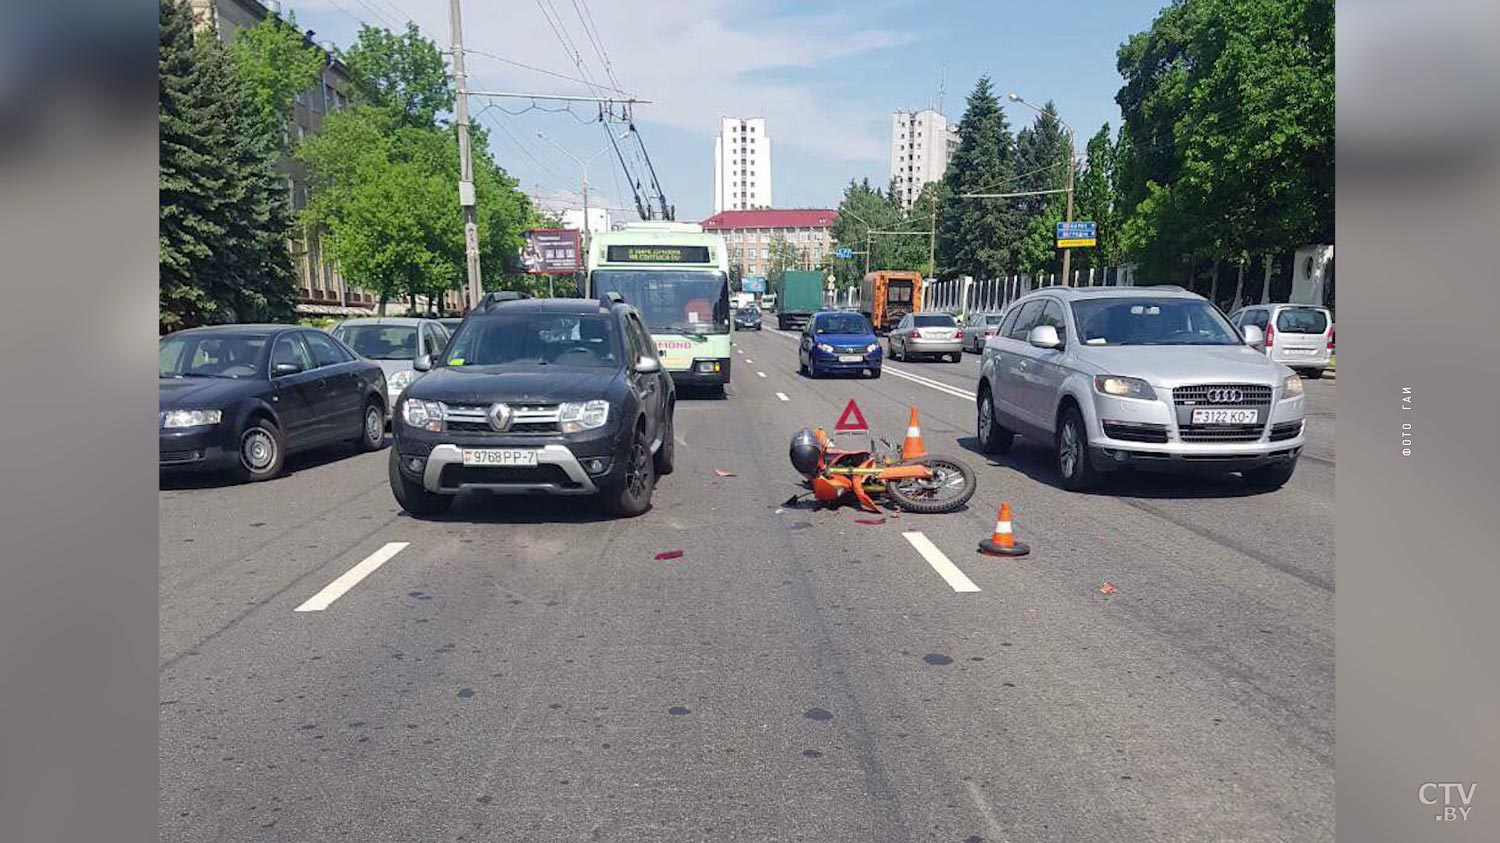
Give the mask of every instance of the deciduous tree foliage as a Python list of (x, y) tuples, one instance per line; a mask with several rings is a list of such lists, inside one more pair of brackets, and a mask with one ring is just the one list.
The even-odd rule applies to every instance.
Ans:
[(1118, 68), (1126, 80), (1117, 97), (1124, 119), (1116, 179), (1125, 215), (1122, 237), (1126, 253), (1151, 274), (1179, 273), (1182, 260), (1243, 260), (1252, 255), (1281, 251), (1312, 242), (1333, 242), (1333, 0), (1179, 0), (1161, 12), (1149, 31), (1133, 36), (1118, 52)]
[(291, 112), (296, 95), (317, 86), (325, 61), (322, 51), (308, 43), (292, 15), (285, 21), (274, 15), (269, 15), (257, 25), (239, 30), (229, 50), (238, 76), (245, 83), (262, 121), (278, 134)]
[[(304, 139), (296, 154), (308, 167), (314, 192), (305, 213), (306, 223), (324, 226), (330, 232), (329, 249), (348, 279), (378, 294), (382, 313), (387, 302), (417, 295), (432, 298), (463, 285), (465, 274), (462, 209), (458, 202), (457, 184), (460, 171), (455, 126), (437, 121), (436, 113), (454, 101), (435, 45), (411, 29), (402, 36), (367, 26), (345, 56), (357, 80), (355, 105), (327, 117), (322, 134)], [(485, 134), (476, 127), (471, 140), (482, 275), (490, 289), (516, 285), (520, 279), (504, 274), (521, 245), (520, 232), (537, 218), (531, 203), (487, 153)]]

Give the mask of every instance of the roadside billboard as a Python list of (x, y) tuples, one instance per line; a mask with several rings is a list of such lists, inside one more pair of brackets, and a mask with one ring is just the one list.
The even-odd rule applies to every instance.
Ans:
[(748, 276), (741, 279), (741, 291), (751, 293), (762, 293), (766, 292), (766, 279), (763, 277)]
[(581, 270), (580, 231), (571, 229), (534, 229), (523, 232), (523, 244), (521, 252), (521, 263), (523, 271), (528, 274), (574, 274)]

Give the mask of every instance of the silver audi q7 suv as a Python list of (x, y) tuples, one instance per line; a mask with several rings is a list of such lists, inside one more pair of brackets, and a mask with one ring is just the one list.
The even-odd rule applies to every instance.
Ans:
[(1292, 477), (1303, 442), (1304, 388), (1298, 375), (1250, 347), (1260, 341), (1258, 328), (1247, 326), (1243, 335), (1206, 299), (1176, 287), (1073, 288), (1052, 287), (1023, 296), (1008, 308), (997, 335), (985, 342), (977, 394), (978, 440), (987, 453), (1007, 452), (1017, 433), (1054, 446), (1063, 487), (1078, 491), (1098, 485), (1107, 473), (1125, 466), (1162, 471), (1241, 472), (1248, 483), (1267, 490), (1279, 487)]

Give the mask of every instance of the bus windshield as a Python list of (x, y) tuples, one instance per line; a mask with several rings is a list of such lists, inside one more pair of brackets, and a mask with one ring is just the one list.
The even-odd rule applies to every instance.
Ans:
[(731, 310), (726, 274), (717, 271), (654, 269), (628, 270), (596, 270), (592, 276), (592, 285), (595, 296), (615, 291), (640, 312), (647, 328), (654, 334), (728, 334)]

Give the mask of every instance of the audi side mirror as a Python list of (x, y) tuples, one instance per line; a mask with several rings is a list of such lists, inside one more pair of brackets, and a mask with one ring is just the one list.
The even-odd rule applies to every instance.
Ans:
[(1264, 343), (1264, 333), (1260, 328), (1254, 325), (1246, 325), (1241, 328), (1246, 344), (1253, 347), (1261, 347)]
[(278, 377), (288, 375), (296, 374), (304, 370), (299, 364), (291, 362), (280, 362), (273, 365), (272, 370), (272, 377)]
[(1045, 349), (1054, 349), (1061, 348), (1063, 344), (1054, 325), (1037, 325), (1031, 329), (1028, 335), (1028, 342), (1033, 346)]
[(420, 372), (429, 372), (433, 367), (433, 358), (431, 354), (423, 354), (416, 358), (413, 364), (413, 370)]
[(656, 358), (644, 355), (638, 359), (634, 368), (637, 373), (644, 374), (652, 374), (659, 373), (662, 369), (660, 361)]

